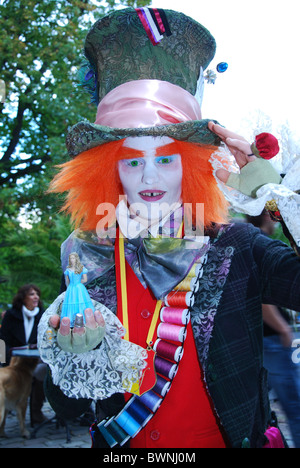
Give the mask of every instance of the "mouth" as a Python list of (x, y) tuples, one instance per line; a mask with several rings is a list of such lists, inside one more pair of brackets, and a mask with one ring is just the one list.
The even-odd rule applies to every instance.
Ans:
[(143, 191), (139, 192), (139, 196), (145, 201), (152, 202), (157, 201), (162, 199), (166, 192), (164, 191), (153, 190), (149, 190), (147, 191)]

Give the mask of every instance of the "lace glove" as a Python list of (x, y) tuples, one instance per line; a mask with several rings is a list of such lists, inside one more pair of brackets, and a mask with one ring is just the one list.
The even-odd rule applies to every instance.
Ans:
[[(70, 398), (106, 399), (117, 393), (125, 393), (128, 387), (133, 385), (140, 377), (147, 364), (148, 353), (145, 349), (124, 339), (126, 330), (113, 312), (99, 302), (93, 301), (95, 312), (100, 311), (105, 323), (105, 329), (98, 323), (100, 330), (90, 328), (88, 333), (83, 336), (79, 351), (83, 349), (81, 345), (86, 349), (94, 346), (102, 338), (101, 345), (86, 352), (75, 353), (79, 348), (74, 349), (74, 343), (68, 334), (66, 338), (67, 353), (58, 343), (58, 339), (62, 338), (57, 330), (49, 325), (49, 320), (54, 316), (59, 314), (66, 293), (62, 293), (49, 307), (42, 316), (38, 326), (38, 347), (42, 361), (48, 365), (51, 371), (53, 384), (59, 386), (63, 393)], [(95, 332), (91, 339), (89, 331)]]

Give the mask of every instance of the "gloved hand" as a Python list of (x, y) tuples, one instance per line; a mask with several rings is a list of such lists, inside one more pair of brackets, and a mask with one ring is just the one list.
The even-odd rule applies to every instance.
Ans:
[(100, 344), (105, 334), (105, 323), (102, 315), (100, 311), (96, 309), (94, 315), (92, 309), (85, 309), (85, 327), (70, 329), (70, 322), (69, 318), (65, 317), (60, 321), (60, 316), (56, 315), (52, 316), (49, 321), (50, 326), (55, 329), (59, 328), (57, 335), (57, 343), (65, 352), (69, 352), (77, 354), (84, 353), (90, 351)]
[(253, 147), (242, 137), (213, 122), (209, 122), (208, 126), (210, 130), (217, 134), (227, 146), (234, 157), (240, 169), (240, 174), (232, 173), (222, 169), (217, 170), (216, 174), (219, 179), (228, 186), (232, 187), (249, 196), (255, 198), (257, 190), (264, 185), (271, 183), (280, 184), (282, 179), (270, 162), (257, 156), (259, 154), (256, 150), (256, 155), (253, 154)]
[(256, 193), (260, 187), (269, 183), (280, 184), (282, 179), (278, 173), (269, 161), (257, 157), (254, 161), (250, 162), (241, 169), (239, 174), (235, 173), (230, 173), (226, 183), (227, 186), (234, 188), (246, 195), (255, 199)]

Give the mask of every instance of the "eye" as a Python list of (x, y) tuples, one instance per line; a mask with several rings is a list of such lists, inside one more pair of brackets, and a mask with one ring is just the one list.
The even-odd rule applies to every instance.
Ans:
[(163, 165), (172, 163), (175, 159), (176, 157), (175, 155), (173, 156), (166, 156), (158, 157), (156, 160), (158, 164), (163, 164)]
[(131, 160), (125, 160), (125, 164), (129, 166), (130, 167), (137, 167), (143, 163), (138, 159), (133, 159)]

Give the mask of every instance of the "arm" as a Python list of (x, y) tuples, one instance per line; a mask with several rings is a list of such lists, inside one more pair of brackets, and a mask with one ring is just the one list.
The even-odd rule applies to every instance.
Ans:
[[(299, 190), (300, 170), (300, 164), (296, 162), (283, 179), (269, 161), (279, 150), (278, 142), (271, 134), (260, 134), (257, 138), (255, 144), (250, 145), (244, 138), (210, 121), (208, 126), (211, 131), (217, 134), (226, 145), (235, 159), (240, 170), (239, 174), (222, 169), (216, 170), (216, 177), (221, 182), (220, 187), (226, 198), (232, 205), (235, 210), (246, 214), (259, 215), (266, 207), (273, 219), (280, 222), (284, 233), (297, 255), (300, 256), (300, 194)], [(265, 139), (265, 135), (277, 142), (273, 149)], [(260, 151), (255, 148), (258, 140)], [(255, 157), (261, 153), (262, 157)]]
[(69, 279), (68, 275), (65, 275), (65, 281), (66, 287), (68, 287), (70, 283), (70, 279)]
[(10, 349), (14, 347), (16, 345), (14, 337), (11, 332), (12, 327), (10, 315), (9, 311), (7, 311), (4, 316), (2, 322), (2, 324), (0, 330), (0, 339), (4, 341), (5, 342), (6, 360), (6, 364), (8, 364), (10, 360), (11, 356), (11, 354)]
[(260, 284), (262, 297), (260, 303), (277, 305), (279, 307), (288, 308), (293, 310), (300, 311), (300, 259), (294, 254), (293, 250), (281, 241), (271, 239), (262, 233), (251, 225), (247, 225), (250, 235), (250, 240), (253, 259), (256, 265), (258, 277)]
[(270, 162), (265, 159), (258, 157), (253, 154), (252, 147), (244, 138), (233, 132), (232, 132), (217, 124), (210, 122), (208, 125), (210, 130), (217, 134), (226, 145), (235, 159), (240, 169), (240, 174), (230, 172), (220, 168), (216, 173), (216, 175), (222, 182), (231, 187), (236, 189), (249, 196), (255, 198), (257, 190), (264, 185), (269, 183), (280, 184), (281, 178)]
[(87, 274), (83, 274), (81, 279), (81, 283), (83, 283), (83, 284), (87, 282)]
[(275, 331), (280, 334), (282, 345), (286, 347), (290, 347), (292, 343), (293, 339), (293, 335), (291, 329), (289, 325), (282, 316), (280, 312), (276, 306), (268, 304), (263, 304), (262, 307), (263, 317), (263, 321)]
[(10, 313), (6, 312), (4, 318), (3, 316), (2, 324), (0, 330), (0, 340), (1, 338), (5, 342), (7, 347), (13, 347), (14, 345), (13, 340), (14, 342), (13, 336), (11, 333), (11, 326)]

